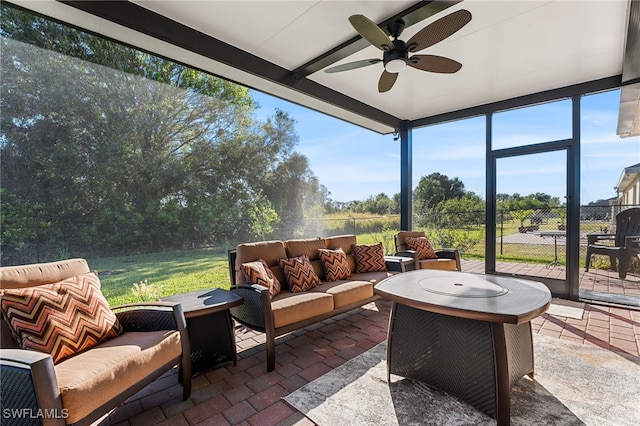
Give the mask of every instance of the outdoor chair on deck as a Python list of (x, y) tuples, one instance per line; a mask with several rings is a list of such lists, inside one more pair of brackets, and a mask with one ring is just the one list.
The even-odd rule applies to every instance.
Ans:
[[(592, 255), (604, 255), (609, 257), (612, 270), (618, 270), (619, 278), (624, 280), (631, 262), (632, 256), (640, 254), (640, 207), (634, 207), (622, 211), (616, 215), (616, 230), (615, 234), (587, 234), (588, 244), (586, 257), (585, 270), (588, 271), (591, 261)], [(607, 245), (606, 242), (613, 243), (613, 245)], [(620, 264), (616, 267), (616, 260)]]
[[(461, 271), (460, 255), (458, 250), (449, 248), (433, 249), (427, 239), (424, 232), (420, 231), (401, 231), (396, 234), (395, 238), (396, 256), (411, 257), (415, 259), (415, 269), (425, 269), (454, 270)], [(425, 251), (425, 244), (427, 247)]]

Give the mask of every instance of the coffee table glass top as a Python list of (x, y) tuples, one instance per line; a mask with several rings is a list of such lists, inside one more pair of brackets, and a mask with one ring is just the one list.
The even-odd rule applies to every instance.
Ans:
[(465, 318), (506, 323), (518, 324), (528, 321), (546, 311), (550, 305), (551, 293), (545, 285), (535, 281), (490, 275), (464, 273), (455, 271), (419, 270), (395, 275), (378, 283), (375, 287), (375, 293), (387, 299), (423, 310)]

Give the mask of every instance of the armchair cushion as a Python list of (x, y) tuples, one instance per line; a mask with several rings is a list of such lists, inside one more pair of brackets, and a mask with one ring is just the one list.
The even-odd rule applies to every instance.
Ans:
[(63, 405), (68, 411), (67, 423), (71, 424), (83, 419), (99, 407), (118, 397), (125, 389), (134, 388), (140, 381), (158, 371), (181, 355), (179, 332), (174, 330), (162, 330), (146, 332), (128, 332), (100, 344), (92, 350), (87, 351), (65, 360), (54, 367), (60, 389)]
[(325, 272), (326, 281), (335, 281), (345, 279), (351, 275), (351, 271), (346, 254), (342, 248), (338, 248), (337, 250), (321, 249), (319, 251), (321, 261), (322, 260)]
[(289, 288), (293, 293), (306, 291), (320, 284), (320, 279), (314, 270), (307, 256), (305, 254), (297, 257), (279, 260), (280, 266), (286, 278)]
[(263, 259), (259, 259), (256, 261), (244, 263), (242, 265), (243, 271), (250, 282), (254, 284), (258, 284), (268, 288), (271, 298), (278, 294), (281, 290), (281, 285), (279, 281), (275, 276), (267, 264)]
[(353, 250), (355, 259), (356, 273), (373, 272), (377, 272), (386, 271), (386, 263), (384, 257), (384, 251), (382, 243), (380, 242), (373, 244), (353, 245)]
[(426, 237), (406, 237), (404, 241), (406, 245), (410, 250), (415, 250), (419, 260), (430, 259), (437, 259), (437, 256), (431, 245), (429, 241)]
[(100, 281), (95, 273), (88, 273), (55, 283), (32, 287), (0, 290), (0, 309), (11, 327), (12, 332), (23, 349), (29, 349), (51, 354), (54, 364), (97, 345), (101, 342), (117, 336), (122, 333), (122, 327), (100, 290)]

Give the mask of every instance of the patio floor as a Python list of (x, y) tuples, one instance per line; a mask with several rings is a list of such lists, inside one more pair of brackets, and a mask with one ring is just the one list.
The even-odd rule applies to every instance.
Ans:
[[(281, 337), (277, 341), (276, 370), (267, 374), (264, 345), (264, 335), (247, 329), (242, 326), (235, 326), (239, 363), (200, 373), (193, 378), (193, 392), (187, 402), (182, 400), (176, 372), (169, 373), (148, 386), (102, 421), (100, 425), (252, 425), (256, 426), (281, 425), (314, 425), (309, 420), (285, 402), (281, 398), (385, 340), (391, 303), (387, 301), (378, 301)], [(612, 351), (640, 364), (640, 308), (631, 309), (604, 304), (584, 304), (584, 317), (580, 320), (546, 313), (532, 321), (534, 332)], [(581, 270), (580, 290), (614, 293), (632, 297), (640, 297), (640, 277), (631, 274), (624, 280), (619, 280), (616, 273), (600, 270), (585, 272)], [(479, 261), (463, 261), (462, 267), (465, 272), (483, 272), (483, 263)], [(541, 268), (549, 274), (563, 273), (560, 268)], [(521, 274), (529, 265), (521, 265)]]

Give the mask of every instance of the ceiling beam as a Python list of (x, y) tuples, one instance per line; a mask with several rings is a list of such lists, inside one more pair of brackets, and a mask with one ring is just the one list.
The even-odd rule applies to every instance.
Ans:
[[(296, 75), (305, 77), (321, 70), (337, 62), (370, 46), (370, 43), (359, 35), (357, 35), (352, 38), (321, 55), (302, 65), (292, 72)], [(379, 23), (378, 26), (388, 35), (390, 35), (387, 25), (398, 20), (403, 20), (406, 28), (422, 21), (462, 1), (462, 0), (447, 1), (438, 0), (434, 1), (422, 1), (407, 9)]]
[(620, 87), (622, 78), (621, 74), (600, 79), (555, 89), (539, 92), (478, 106), (422, 118), (413, 121), (414, 128), (421, 127), (478, 116), (486, 114), (554, 101), (561, 99), (566, 99), (576, 96), (609, 90)]
[[(396, 128), (400, 120), (394, 116), (329, 88), (238, 48), (133, 3), (125, 1), (92, 1), (58, 0), (62, 3), (90, 14), (115, 23), (211, 59), (226, 65), (290, 88), (369, 119), (391, 127)], [(155, 55), (166, 57), (160, 52), (149, 52)]]

